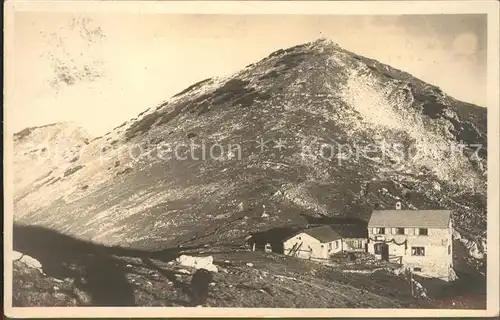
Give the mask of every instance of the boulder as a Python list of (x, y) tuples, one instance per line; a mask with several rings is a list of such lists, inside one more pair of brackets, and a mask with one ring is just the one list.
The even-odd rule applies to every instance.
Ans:
[(13, 260), (16, 260), (22, 262), (30, 267), (41, 270), (42, 269), (42, 265), (39, 261), (32, 257), (28, 255), (25, 255), (19, 252), (15, 251), (13, 251)]
[(181, 255), (181, 256), (177, 258), (177, 261), (180, 265), (188, 267), (192, 267), (196, 269), (204, 269), (213, 272), (217, 273), (218, 271), (217, 267), (213, 264), (213, 258), (212, 256), (202, 257), (197, 257), (185, 255)]

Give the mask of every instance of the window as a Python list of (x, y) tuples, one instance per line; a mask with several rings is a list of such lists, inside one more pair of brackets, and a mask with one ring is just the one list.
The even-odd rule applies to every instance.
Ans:
[(356, 249), (362, 249), (362, 241), (360, 240), (352, 240), (350, 244), (351, 248)]
[(335, 248), (338, 249), (339, 247), (339, 242), (337, 241), (335, 241)]
[(374, 232), (375, 230), (374, 234), (385, 234), (385, 228), (373, 228), (375, 229)]
[(396, 234), (399, 235), (404, 235), (405, 233), (405, 228), (396, 228)]
[(412, 271), (418, 272), (422, 272), (422, 268), (416, 267), (412, 269), (414, 270)]
[(382, 254), (382, 245), (384, 244), (380, 243), (376, 243), (374, 246), (375, 255), (376, 254)]
[(423, 247), (412, 247), (412, 256), (425, 256), (425, 248)]
[(296, 238), (299, 240), (301, 240), (301, 237)]
[(452, 254), (451, 253), (451, 245), (448, 245), (448, 255)]
[(418, 235), (423, 235), (427, 236), (428, 234), (428, 229), (426, 228), (419, 228), (418, 231)]
[(332, 242), (328, 243), (328, 250), (332, 250), (332, 243), (330, 243)]

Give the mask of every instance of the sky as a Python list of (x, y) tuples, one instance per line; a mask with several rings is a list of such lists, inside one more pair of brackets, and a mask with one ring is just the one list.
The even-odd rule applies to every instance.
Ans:
[(78, 15), (65, 13), (35, 12), (16, 12), (14, 22), (13, 75), (9, 80), (13, 89), (8, 102), (11, 128), (15, 132), (26, 127), (64, 121), (74, 121), (95, 136), (101, 135), (150, 107), (154, 107), (193, 83), (206, 78), (227, 75), (263, 58), (275, 50), (322, 38), (331, 39), (346, 49), (406, 71), (423, 80), (441, 87), (447, 93), (458, 99), (486, 107), (486, 15), (403, 15), (381, 16), (315, 15), (201, 15), (115, 13)]

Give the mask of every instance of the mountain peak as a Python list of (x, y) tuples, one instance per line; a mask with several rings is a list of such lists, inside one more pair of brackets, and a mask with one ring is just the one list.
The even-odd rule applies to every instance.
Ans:
[(48, 136), (46, 135), (65, 134), (71, 134), (77, 132), (83, 136), (90, 137), (90, 136), (82, 127), (78, 126), (75, 122), (71, 121), (64, 121), (62, 122), (57, 122), (49, 124), (37, 126), (28, 127), (18, 132), (14, 133), (14, 140), (19, 141), (24, 139), (29, 136), (37, 135), (41, 135)]
[[(332, 41), (324, 38), (273, 52), (263, 59), (225, 78), (203, 80), (189, 87), (158, 107), (149, 109), (98, 141), (99, 150), (81, 160), (70, 174), (40, 187), (17, 202), (18, 207), (30, 208), (28, 214), (19, 218), (45, 222), (52, 227), (71, 231), (74, 236), (89, 236), (95, 241), (111, 244), (124, 243), (151, 248), (194, 239), (199, 242), (231, 241), (255, 231), (286, 224), (305, 223), (304, 219), (340, 215), (364, 220), (375, 206), (394, 207), (398, 200), (411, 209), (453, 208), (457, 227), (466, 234), (477, 236), (485, 229), (486, 159), (486, 110), (453, 99), (434, 86), (392, 67), (343, 49)], [(473, 161), (471, 148), (466, 147), (463, 154), (449, 154), (449, 150), (459, 150), (460, 140), (470, 146), (480, 144), (484, 146)], [(55, 197), (53, 202), (42, 208), (41, 196)], [(472, 198), (467, 208), (459, 202), (467, 197)], [(55, 203), (61, 197), (72, 206)], [(103, 204), (89, 208), (89, 202)]]

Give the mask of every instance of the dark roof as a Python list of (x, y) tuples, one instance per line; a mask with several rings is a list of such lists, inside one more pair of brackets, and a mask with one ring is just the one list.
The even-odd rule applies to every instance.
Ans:
[(352, 225), (333, 225), (332, 228), (335, 232), (339, 234), (342, 238), (367, 238), (368, 234), (366, 226)]
[(350, 238), (367, 238), (368, 235), (366, 227), (362, 227), (355, 225), (323, 225), (306, 228), (307, 229), (298, 230), (292, 235), (286, 238), (288, 239), (300, 233), (305, 233), (318, 240), (323, 243), (325, 243), (341, 239)]
[(322, 227), (317, 227), (306, 229), (301, 232), (305, 233), (323, 243), (325, 243), (337, 240), (342, 238), (342, 236), (338, 233), (333, 230), (330, 226), (320, 226)]
[(444, 228), (448, 228), (451, 216), (451, 210), (374, 210), (368, 224), (369, 227), (411, 227)]
[(302, 228), (296, 227), (278, 227), (267, 230), (254, 233), (251, 234), (251, 240), (258, 242), (280, 242), (285, 240), (297, 234)]

